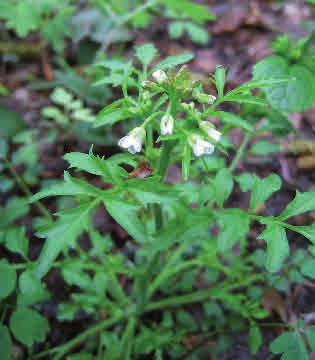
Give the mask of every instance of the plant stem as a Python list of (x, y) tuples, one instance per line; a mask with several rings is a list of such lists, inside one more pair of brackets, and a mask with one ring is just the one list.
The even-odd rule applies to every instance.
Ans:
[(262, 279), (259, 275), (254, 275), (241, 282), (230, 284), (224, 287), (220, 288), (214, 288), (197, 291), (189, 294), (181, 295), (172, 297), (149, 304), (145, 310), (145, 312), (149, 312), (155, 310), (160, 310), (169, 307), (175, 307), (184, 305), (196, 302), (200, 302), (205, 300), (211, 297), (211, 298), (215, 299), (223, 296), (222, 294), (247, 285), (251, 283)]
[[(4, 158), (5, 162), (9, 171), (15, 180), (17, 184), (24, 193), (30, 199), (33, 195), (28, 186), (23, 179), (17, 172), (12, 164), (9, 160), (10, 159)], [(46, 207), (38, 200), (35, 203), (35, 204), (40, 212), (46, 217), (47, 217), (52, 220), (52, 217), (50, 213)]]
[(53, 354), (58, 353), (54, 358), (54, 360), (59, 360), (67, 353), (73, 348), (78, 345), (84, 341), (89, 337), (105, 329), (114, 325), (128, 316), (124, 312), (112, 317), (113, 318), (106, 319), (91, 327), (74, 338), (65, 344), (61, 346), (56, 347), (40, 353), (35, 356), (34, 355), (34, 359), (38, 359)]
[(229, 169), (231, 172), (232, 173), (234, 171), (242, 157), (243, 157), (245, 151), (251, 139), (251, 133), (246, 133), (244, 137), (243, 141), (240, 147), (239, 147), (235, 156), (229, 167)]

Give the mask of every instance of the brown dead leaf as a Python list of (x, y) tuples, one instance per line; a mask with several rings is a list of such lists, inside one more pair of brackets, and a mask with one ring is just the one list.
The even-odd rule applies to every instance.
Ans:
[(280, 294), (276, 289), (270, 287), (266, 287), (265, 290), (262, 301), (262, 306), (270, 313), (274, 312), (274, 313), (278, 314), (281, 319), (284, 323), (287, 323), (289, 318), (284, 300)]

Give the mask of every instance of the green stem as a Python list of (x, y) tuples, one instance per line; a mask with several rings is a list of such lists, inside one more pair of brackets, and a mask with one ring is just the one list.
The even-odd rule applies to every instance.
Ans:
[(197, 291), (192, 293), (183, 295), (177, 296), (172, 297), (149, 304), (145, 310), (147, 312), (164, 309), (164, 308), (182, 306), (188, 304), (197, 302), (201, 302), (210, 298), (210, 297), (214, 299), (222, 297), (222, 293), (229, 292), (247, 285), (259, 280), (261, 280), (261, 276), (257, 275), (253, 275), (245, 280), (238, 283), (228, 285), (224, 287), (215, 289), (215, 288)]
[(110, 319), (106, 319), (91, 327), (74, 338), (65, 344), (42, 352), (33, 357), (36, 359), (42, 358), (52, 354), (58, 353), (54, 358), (54, 360), (59, 360), (67, 353), (76, 346), (85, 341), (89, 337), (105, 329), (114, 325), (128, 316), (128, 315), (124, 313), (120, 313), (119, 315), (114, 316)]
[[(31, 198), (33, 195), (28, 186), (23, 179), (17, 172), (14, 167), (8, 159), (6, 159), (8, 158), (4, 159), (8, 169), (11, 174), (20, 188), (28, 198)], [(52, 217), (50, 213), (46, 207), (39, 201), (37, 200), (35, 204), (40, 212), (46, 217), (47, 217), (52, 220)]]
[(236, 154), (232, 162), (229, 167), (229, 169), (231, 172), (232, 173), (236, 168), (239, 162), (244, 155), (244, 153), (251, 139), (251, 133), (246, 133), (244, 137), (243, 141)]

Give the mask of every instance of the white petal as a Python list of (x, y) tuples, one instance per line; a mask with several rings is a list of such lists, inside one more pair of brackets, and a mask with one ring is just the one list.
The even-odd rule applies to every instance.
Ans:
[(127, 149), (131, 146), (133, 141), (132, 140), (131, 136), (129, 135), (127, 135), (123, 137), (118, 141), (118, 145), (123, 148)]
[(168, 78), (166, 73), (162, 70), (156, 70), (152, 75), (152, 76), (157, 83), (161, 84), (167, 80), (167, 78)]
[(221, 132), (218, 131), (213, 128), (209, 128), (207, 132), (210, 137), (214, 139), (214, 140), (218, 142), (221, 138), (221, 134), (222, 136)]

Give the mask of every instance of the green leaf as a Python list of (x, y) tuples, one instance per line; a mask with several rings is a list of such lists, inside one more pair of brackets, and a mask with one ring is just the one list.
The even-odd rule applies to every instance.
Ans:
[(8, 12), (6, 19), (6, 24), (8, 28), (12, 29), (16, 32), (19, 37), (24, 37), (28, 35), (28, 33), (37, 29), (39, 25), (40, 20), (36, 11), (34, 11), (34, 7), (30, 3), (22, 1), (24, 2), (17, 2), (16, 4), (12, 4), (12, 8), (10, 12)]
[(304, 66), (297, 64), (290, 65), (287, 60), (279, 56), (272, 56), (264, 59), (255, 65), (253, 72), (255, 79), (269, 79), (279, 77), (287, 77), (296, 79), (283, 84), (279, 85), (269, 89), (263, 89), (267, 96), (267, 99), (274, 108), (290, 112), (301, 112), (311, 108), (315, 101), (315, 76)]
[(250, 209), (253, 210), (264, 203), (274, 192), (278, 191), (281, 187), (282, 182), (280, 177), (276, 174), (272, 174), (262, 179), (256, 176), (255, 178), (255, 182), (254, 186), (252, 190), (250, 204)]
[(25, 229), (22, 227), (14, 227), (7, 230), (5, 236), (5, 244), (6, 248), (12, 252), (14, 252), (18, 253), (25, 259), (27, 258), (28, 252), (28, 245), (29, 247), (28, 239), (25, 234)]
[(242, 241), (246, 236), (249, 230), (250, 220), (248, 214), (238, 209), (225, 209), (221, 211), (218, 211), (217, 216), (218, 220), (221, 230), (218, 235), (217, 240), (217, 245), (220, 252), (224, 252), (231, 249), (234, 244), (238, 241)]
[(294, 79), (286, 77), (278, 78), (273, 77), (275, 78), (261, 79), (255, 79), (245, 83), (227, 93), (226, 96), (228, 98), (235, 95), (243, 93), (247, 93), (250, 89), (251, 90), (259, 88), (270, 88), (278, 86), (281, 84), (286, 84), (290, 82), (290, 81), (294, 81)]
[(263, 338), (262, 340), (262, 335), (259, 326), (255, 323), (251, 323), (249, 331), (248, 339), (250, 351), (252, 355), (258, 354), (257, 353), (262, 344)]
[(0, 159), (5, 159), (7, 156), (9, 149), (9, 148), (8, 144), (6, 140), (0, 137)]
[(12, 358), (11, 354), (12, 352), (12, 342), (11, 337), (9, 331), (7, 327), (1, 324), (0, 325), (0, 339), (1, 359), (4, 360), (11, 360)]
[(144, 244), (147, 240), (147, 236), (145, 228), (143, 224), (138, 217), (138, 213), (139, 207), (120, 200), (105, 198), (104, 200), (104, 204), (108, 212), (121, 227), (125, 229), (127, 233), (131, 236), (137, 241)]
[(142, 179), (130, 179), (126, 184), (125, 190), (133, 194), (140, 203), (144, 205), (151, 204), (171, 204), (178, 199), (178, 193), (173, 187), (166, 184), (161, 183), (159, 178), (155, 177), (150, 177)]
[(261, 155), (266, 155), (270, 154), (277, 153), (280, 151), (280, 145), (278, 144), (272, 143), (268, 141), (264, 140), (259, 140), (261, 141), (258, 141), (251, 147), (250, 152), (254, 154)]
[(75, 168), (79, 170), (82, 170), (91, 174), (101, 176), (104, 182), (116, 184), (122, 178), (128, 177), (128, 172), (123, 169), (117, 162), (117, 157), (113, 157), (106, 159), (101, 158), (95, 155), (91, 152), (87, 154), (76, 152), (69, 153), (64, 156), (64, 159), (69, 162), (71, 168)]
[(64, 177), (64, 181), (60, 183), (51, 186), (47, 189), (41, 191), (33, 196), (29, 201), (34, 202), (40, 199), (51, 196), (73, 196), (80, 195), (90, 197), (97, 197), (103, 195), (103, 191), (91, 185), (84, 180), (75, 178), (70, 176), (69, 173), (65, 172)]
[(154, 67), (153, 71), (158, 69), (165, 70), (169, 69), (174, 68), (179, 65), (186, 63), (190, 61), (194, 58), (194, 55), (191, 53), (183, 53), (185, 54), (176, 55), (167, 57), (166, 59), (159, 63)]
[(107, 110), (103, 112), (104, 108), (97, 116), (94, 125), (94, 127), (104, 126), (111, 126), (116, 123), (127, 119), (131, 117), (131, 115), (128, 110), (123, 108), (124, 109), (115, 109), (111, 111)]
[(23, 120), (19, 114), (15, 112), (10, 110), (7, 108), (0, 105), (0, 116), (1, 120), (0, 135), (8, 138), (12, 138), (14, 136), (19, 132), (25, 129), (27, 127), (26, 126)]
[(304, 276), (311, 277), (309, 278), (315, 279), (315, 259), (313, 258), (309, 258), (311, 259), (305, 259), (301, 266), (300, 270)]
[(283, 353), (280, 360), (308, 360), (308, 353), (302, 337), (298, 332), (285, 332), (275, 339), (270, 345), (270, 351), (275, 354), (279, 354)]
[(45, 318), (35, 311), (30, 309), (21, 307), (16, 310), (12, 315), (10, 319), (10, 328), (15, 338), (20, 342), (29, 348), (33, 346), (35, 342), (40, 342), (44, 341), (49, 330), (49, 326), (48, 322)]
[[(305, 330), (305, 333), (309, 344), (312, 350), (312, 352), (315, 352), (315, 326), (313, 326)], [(315, 2), (314, 3), (315, 5)]]
[(189, 22), (185, 24), (185, 27), (187, 32), (190, 38), (194, 43), (204, 45), (208, 43), (209, 41), (209, 34), (206, 29), (205, 30), (202, 26)]
[(16, 271), (11, 267), (10, 266), (6, 260), (1, 260), (0, 263), (0, 285), (1, 283), (0, 290), (0, 300), (1, 300), (9, 296), (14, 290), (15, 289), (17, 276), (16, 275)]
[(184, 33), (185, 29), (185, 23), (182, 21), (175, 21), (171, 23), (170, 22), (168, 29), (170, 36), (173, 39), (177, 39), (181, 37)]
[(231, 127), (234, 127), (241, 128), (248, 131), (253, 131), (253, 129), (251, 125), (245, 120), (240, 117), (240, 116), (230, 113), (222, 111), (218, 111), (213, 113), (214, 116), (218, 116), (221, 120), (223, 122), (227, 125)]
[(14, 221), (19, 219), (28, 213), (29, 209), (28, 200), (24, 198), (14, 197), (12, 197), (7, 203), (5, 207), (2, 211), (0, 211), (1, 216), (0, 217), (0, 227), (4, 226), (11, 225)]
[(275, 272), (279, 271), (283, 263), (289, 254), (289, 248), (288, 241), (286, 235), (285, 229), (281, 226), (273, 223), (268, 223), (266, 229), (260, 234), (258, 238), (266, 241), (267, 245), (267, 250), (266, 267), (269, 272)]
[(284, 220), (285, 220), (293, 216), (304, 213), (310, 211), (315, 210), (315, 189), (308, 192), (300, 193), (302, 192), (297, 191), (296, 194), (295, 198), (288, 205), (279, 217), (279, 219)]
[(23, 306), (27, 306), (32, 305), (45, 300), (49, 299), (49, 294), (44, 285), (39, 279), (35, 277), (31, 270), (25, 270), (20, 276), (19, 281), (19, 285), (20, 293), (18, 297), (18, 305)]
[(224, 202), (227, 200), (231, 193), (233, 189), (233, 178), (231, 173), (229, 169), (225, 168), (223, 168), (218, 171), (215, 177), (212, 182), (213, 187), (214, 185), (215, 193), (215, 200), (217, 203), (219, 207), (223, 207)]
[(204, 5), (196, 4), (194, 2), (186, 0), (181, 0), (180, 2), (176, 0), (157, 0), (161, 3), (167, 6), (178, 14), (181, 14), (186, 17), (191, 19), (197, 23), (202, 24), (208, 21), (214, 20), (215, 18), (214, 14), (210, 11), (209, 7)]
[(219, 97), (223, 97), (226, 78), (226, 71), (224, 67), (222, 66), (218, 66), (216, 67), (215, 76), (215, 83)]
[(136, 47), (135, 51), (135, 55), (141, 63), (142, 65), (146, 67), (151, 64), (151, 63), (156, 56), (157, 55), (157, 51), (156, 47), (152, 44), (150, 43), (149, 43)]
[(186, 142), (184, 146), (184, 152), (182, 162), (182, 176), (185, 181), (187, 181), (189, 177), (191, 160), (191, 147), (190, 147), (188, 142)]
[(49, 225), (38, 233), (38, 236), (47, 238), (36, 265), (35, 272), (36, 277), (41, 278), (49, 271), (52, 266), (54, 261), (62, 251), (68, 248), (68, 246), (74, 246), (76, 239), (88, 226), (90, 219), (90, 215), (92, 211), (98, 204), (99, 199), (81, 205), (75, 208), (65, 210), (57, 215), (59, 215), (59, 217), (55, 223)]

